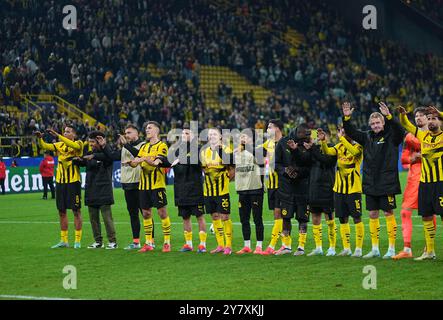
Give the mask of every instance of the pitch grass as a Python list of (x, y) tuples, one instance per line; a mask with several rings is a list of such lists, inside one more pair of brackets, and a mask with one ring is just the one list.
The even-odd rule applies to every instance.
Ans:
[[(168, 186), (169, 213), (172, 220), (172, 252), (167, 254), (161, 253), (162, 234), (160, 220), (155, 216), (157, 248), (155, 252), (143, 254), (122, 250), (131, 240), (130, 226), (122, 191), (115, 190), (116, 205), (112, 206), (120, 248), (116, 250), (89, 250), (85, 247), (93, 241), (87, 211), (83, 209), (84, 217), (83, 248), (79, 250), (69, 249), (50, 249), (59, 239), (59, 227), (54, 200), (40, 200), (41, 194), (27, 194), (0, 196), (0, 295), (20, 295), (84, 299), (314, 299), (441, 299), (443, 295), (443, 250), (441, 230), (437, 234), (437, 255), (440, 259), (435, 261), (417, 262), (411, 260), (395, 261), (353, 259), (349, 257), (295, 257), (291, 255), (279, 256), (230, 256), (177, 252), (184, 242), (181, 221), (173, 204), (172, 188)], [(234, 250), (239, 250), (243, 243), (238, 215), (237, 197), (231, 184), (232, 218), (234, 222)], [(65, 275), (62, 271), (67, 264), (77, 267), (77, 290), (64, 290), (62, 283)], [(362, 268), (367, 265), (375, 265), (377, 273), (377, 290), (364, 290), (362, 284), (365, 275)], [(413, 247), (415, 255), (419, 255), (424, 245), (421, 221), (414, 212)], [(264, 212), (265, 228), (265, 246), (269, 241), (273, 217), (267, 208)], [(381, 250), (383, 255), (387, 248), (385, 219), (381, 218)], [(365, 233), (364, 254), (371, 248), (367, 215), (365, 211)], [(401, 222), (398, 208), (395, 214), (399, 225), (397, 237), (397, 251), (402, 249)], [(306, 252), (314, 248), (312, 230), (309, 226)], [(208, 249), (215, 248), (215, 236), (208, 234)], [(327, 249), (327, 227), (323, 226), (323, 245)], [(70, 213), (70, 241), (73, 245), (73, 219)], [(337, 252), (342, 249), (339, 233), (337, 239)], [(197, 227), (194, 223), (194, 243), (197, 244)], [(352, 226), (352, 248), (354, 248), (354, 227)], [(397, 196), (397, 205), (401, 206), (401, 196)], [(255, 234), (252, 226), (253, 242), (255, 246)], [(294, 233), (294, 248), (298, 240)], [(406, 176), (401, 175), (403, 185)], [(208, 228), (210, 220), (207, 215)]]

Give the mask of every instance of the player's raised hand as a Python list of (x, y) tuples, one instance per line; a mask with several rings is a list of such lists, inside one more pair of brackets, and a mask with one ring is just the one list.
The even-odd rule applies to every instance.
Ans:
[(293, 150), (297, 149), (298, 145), (299, 144), (295, 143), (295, 141), (291, 139), (292, 140), (288, 140), (287, 143), (288, 147)]
[(434, 106), (429, 106), (428, 109), (432, 110), (434, 112), (439, 114), (441, 112)]
[(390, 115), (390, 111), (388, 107), (385, 103), (381, 101), (381, 102), (378, 103), (380, 112), (385, 116), (385, 117)]
[(354, 108), (352, 108), (350, 103), (348, 102), (344, 102), (342, 105), (342, 109), (344, 117), (345, 116), (351, 116), (354, 110)]
[(54, 130), (51, 128), (50, 128), (46, 130), (48, 133), (55, 137), (58, 137), (58, 133)]
[(312, 147), (313, 143), (314, 143), (312, 139), (311, 138), (309, 142), (304, 142), (303, 145), (304, 146), (306, 150), (308, 150)]
[(128, 143), (127, 139), (124, 137), (124, 135), (119, 134), (119, 139), (118, 139), (121, 144), (124, 145)]
[(325, 141), (326, 139), (326, 134), (323, 130), (322, 128), (318, 128), (317, 131), (317, 137), (319, 141)]
[(401, 114), (405, 114), (407, 113), (406, 109), (402, 106), (399, 106), (396, 108), (399, 113)]

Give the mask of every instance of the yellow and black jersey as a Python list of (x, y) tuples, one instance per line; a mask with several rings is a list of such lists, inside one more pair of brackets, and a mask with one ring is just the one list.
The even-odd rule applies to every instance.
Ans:
[[(439, 182), (443, 181), (443, 165), (442, 161), (443, 151), (443, 132), (441, 132), (434, 134), (427, 130), (421, 131), (408, 120), (407, 115), (400, 114), (400, 122), (404, 128), (415, 136), (421, 142), (421, 152), (422, 158), (420, 182), (424, 183)], [(443, 117), (443, 112), (439, 114)]]
[(60, 142), (52, 143), (47, 143), (42, 140), (44, 139), (39, 139), (39, 143), (41, 147), (45, 150), (53, 151), (57, 154), (58, 158), (58, 163), (56, 173), (56, 183), (71, 183), (80, 181), (80, 170), (79, 166), (73, 163), (72, 159), (75, 157), (81, 157), (83, 154), (83, 147), (84, 143), (80, 140), (76, 141), (72, 141), (61, 135), (58, 136)]
[[(220, 196), (229, 194), (229, 164), (232, 163), (232, 150), (227, 147), (218, 148), (214, 150), (209, 147), (201, 149), (200, 155), (203, 171), (204, 169), (204, 184), (203, 186), (204, 196)], [(225, 161), (229, 161), (228, 163), (224, 164), (222, 160), (225, 157)]]
[[(140, 177), (139, 190), (153, 190), (166, 187), (166, 176), (165, 169), (160, 167), (152, 166), (145, 162), (141, 163), (142, 171)], [(156, 142), (158, 143), (152, 144), (148, 142), (139, 149), (138, 157), (145, 157), (150, 158), (153, 160), (159, 156), (163, 157), (167, 157), (168, 152), (168, 148), (166, 144), (161, 141)]]
[(362, 146), (356, 143), (352, 144), (344, 137), (340, 137), (340, 142), (333, 147), (329, 147), (325, 141), (322, 141), (321, 148), (323, 153), (332, 156), (337, 156), (337, 169), (335, 177), (335, 182), (332, 190), (337, 193), (343, 194), (362, 193), (362, 184), (360, 172), (363, 156), (363, 150)]
[(262, 146), (266, 151), (266, 158), (268, 159), (269, 169), (268, 173), (268, 177), (266, 180), (266, 188), (271, 190), (279, 188), (278, 187), (278, 175), (275, 169), (274, 159), (276, 142), (271, 139), (269, 139), (265, 141), (265, 142)]

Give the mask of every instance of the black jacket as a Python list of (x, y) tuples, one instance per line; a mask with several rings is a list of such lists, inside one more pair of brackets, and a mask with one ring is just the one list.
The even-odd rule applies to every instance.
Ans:
[[(102, 153), (95, 153), (93, 160), (88, 160), (75, 161), (78, 165), (86, 167), (85, 199), (85, 205), (95, 207), (114, 204), (113, 189), (112, 177), (113, 169), (113, 160)], [(110, 154), (110, 147), (106, 144), (105, 148)], [(92, 152), (87, 153), (92, 155)]]
[(311, 163), (312, 163), (310, 173), (308, 203), (314, 207), (324, 207), (333, 208), (333, 187), (335, 180), (335, 168), (337, 160), (337, 156), (329, 156), (321, 153), (319, 145), (315, 145), (310, 149)]
[[(198, 148), (195, 159), (191, 158), (190, 143), (182, 143), (176, 148), (169, 149), (169, 155), (173, 154), (176, 158), (180, 159), (179, 163), (173, 166), (174, 174), (174, 190), (175, 206), (192, 206), (201, 205), (204, 203), (203, 192), (203, 180), (201, 163), (199, 157), (200, 152)], [(194, 163), (190, 160), (196, 160), (196, 163)]]
[(404, 136), (404, 131), (400, 124), (393, 118), (390, 120), (385, 119), (385, 126), (384, 130), (377, 134), (372, 131), (365, 132), (358, 130), (351, 124), (350, 120), (342, 121), (346, 134), (352, 139), (363, 146), (363, 193), (367, 195), (378, 196), (387, 195), (400, 194), (401, 190), (398, 171), (399, 151), (398, 147), (402, 143)]
[[(286, 201), (293, 201), (294, 195), (307, 195), (306, 193), (308, 189), (309, 181), (309, 168), (305, 166), (305, 164), (300, 161), (298, 156), (293, 157), (293, 153), (287, 144), (289, 137), (283, 137), (278, 143), (275, 150), (275, 170), (278, 174), (279, 182), (278, 193), (281, 200)], [(291, 178), (285, 173), (285, 169), (291, 166), (296, 168), (298, 174), (296, 178)]]

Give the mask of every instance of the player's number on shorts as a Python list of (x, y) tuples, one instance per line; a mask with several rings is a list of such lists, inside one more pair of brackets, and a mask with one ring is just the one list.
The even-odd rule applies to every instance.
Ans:
[(360, 210), (361, 208), (361, 204), (359, 199), (355, 200), (355, 206), (357, 210)]
[(443, 207), (443, 197), (439, 197), (439, 202), (441, 207)]
[(224, 208), (228, 208), (229, 206), (229, 200), (227, 199), (223, 199), (222, 202), (222, 207)]

